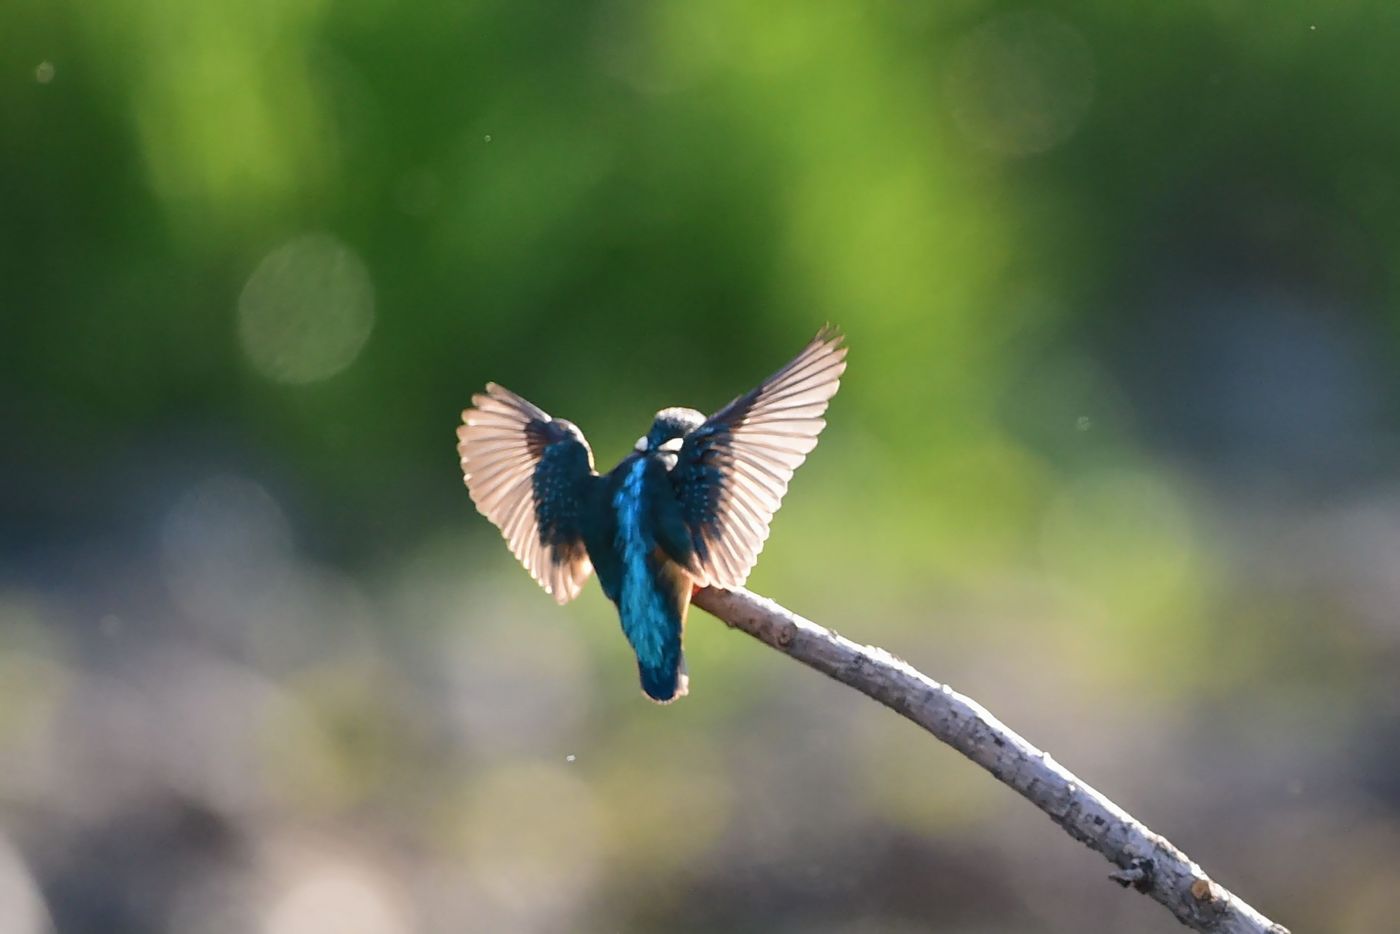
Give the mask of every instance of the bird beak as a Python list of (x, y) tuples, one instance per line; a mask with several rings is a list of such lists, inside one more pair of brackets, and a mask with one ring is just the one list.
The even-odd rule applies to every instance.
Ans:
[(670, 453), (678, 453), (683, 445), (684, 439), (680, 437), (670, 439), (658, 446), (658, 450)]

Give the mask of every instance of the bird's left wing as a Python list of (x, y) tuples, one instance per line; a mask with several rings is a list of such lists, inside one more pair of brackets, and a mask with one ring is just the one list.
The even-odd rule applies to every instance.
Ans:
[(793, 474), (814, 447), (825, 423), (822, 417), (844, 371), (847, 351), (840, 333), (829, 326), (818, 333), (794, 359), (752, 391), (734, 400), (684, 437), (671, 477), (690, 538), (691, 554), (674, 554), (699, 584), (727, 588), (742, 587), (768, 536), (770, 523), (781, 502)]
[(592, 570), (582, 534), (581, 518), (592, 484), (599, 482), (590, 449), (581, 431), (569, 421), (555, 419), (520, 396), (491, 382), (485, 392), (472, 396), (473, 407), (462, 412), (463, 424), (457, 428), (458, 448), (465, 482), (479, 511), (499, 528), (511, 550), (539, 584), (560, 603), (566, 603), (578, 594)]

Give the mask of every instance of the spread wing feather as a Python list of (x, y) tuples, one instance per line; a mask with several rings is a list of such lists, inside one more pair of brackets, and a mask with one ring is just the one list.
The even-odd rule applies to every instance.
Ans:
[(523, 398), (491, 382), (485, 392), (472, 396), (473, 407), (462, 412), (463, 423), (457, 430), (459, 455), (466, 485), (477, 508), (500, 529), (511, 550), (538, 583), (562, 605), (575, 597), (593, 570), (582, 538), (581, 517), (592, 483), (598, 482), (589, 445), (579, 429), (568, 421), (553, 418)]
[(752, 391), (734, 400), (686, 436), (671, 476), (692, 541), (695, 556), (688, 569), (700, 584), (731, 588), (743, 585), (769, 534), (769, 526), (795, 471), (815, 446), (825, 423), (822, 417), (845, 369), (847, 352), (841, 334), (829, 326), (822, 329), (795, 358)]

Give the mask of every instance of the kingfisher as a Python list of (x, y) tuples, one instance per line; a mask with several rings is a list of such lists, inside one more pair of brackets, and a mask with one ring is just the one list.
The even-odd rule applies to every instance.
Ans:
[(683, 653), (684, 624), (692, 595), (703, 586), (731, 589), (743, 586), (769, 534), (769, 527), (796, 469), (816, 446), (827, 408), (847, 364), (843, 334), (828, 324), (793, 359), (754, 389), (709, 416), (684, 406), (661, 409), (631, 452), (607, 474), (598, 475), (589, 443), (572, 422), (554, 417), (506, 388), (490, 382), (462, 414), (457, 447), (465, 483), (478, 510), (497, 526), (512, 552), (534, 578), (561, 606), (577, 596), (594, 570), (606, 597), (617, 607), (623, 632), (636, 656), (642, 692), (663, 705), (688, 693), (688, 679)]

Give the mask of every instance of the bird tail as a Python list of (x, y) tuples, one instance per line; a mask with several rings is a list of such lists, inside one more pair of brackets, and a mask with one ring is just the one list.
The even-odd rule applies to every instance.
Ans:
[(688, 679), (682, 648), (684, 625), (690, 600), (691, 580), (683, 569), (671, 562), (662, 560), (646, 582), (647, 593), (640, 599), (631, 600), (625, 592), (619, 607), (623, 628), (636, 654), (642, 690), (648, 698), (664, 705), (688, 693)]
[(688, 676), (682, 651), (677, 651), (672, 659), (655, 666), (644, 665), (639, 659), (638, 666), (642, 688), (646, 696), (660, 704), (667, 704), (688, 693)]

